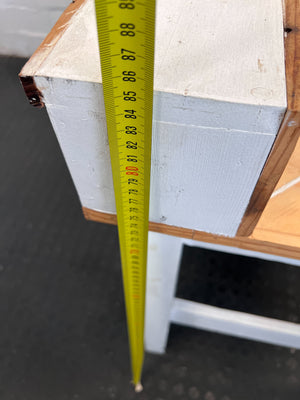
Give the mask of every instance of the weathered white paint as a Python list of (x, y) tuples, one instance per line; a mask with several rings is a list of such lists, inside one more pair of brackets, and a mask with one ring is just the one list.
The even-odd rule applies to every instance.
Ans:
[[(180, 95), (213, 99), (238, 103), (286, 107), (286, 91), (285, 87), (282, 0), (229, 0), (225, 1), (215, 0), (194, 0), (187, 2), (173, 0), (170, 7), (170, 0), (157, 0), (157, 13), (155, 63), (155, 90)], [(101, 78), (93, 0), (87, 0), (86, 4), (73, 17), (65, 33), (54, 46), (44, 63), (33, 73), (37, 75), (94, 82), (101, 82)]]
[[(213, 233), (233, 236), (236, 232), (260, 173), (273, 142), (286, 108), (281, 0), (251, 1), (240, 0), (221, 2), (217, 0), (192, 1), (185, 3), (175, 0), (170, 8), (169, 0), (157, 0), (157, 11), (153, 146), (151, 175), (150, 220)], [(23, 69), (22, 75), (35, 76), (36, 83), (43, 95), (51, 119), (83, 206), (105, 212), (115, 212), (102, 94), (100, 67), (93, 1), (87, 0), (49, 45), (37, 53)]]
[(234, 236), (244, 213), (245, 209), (268, 153), (273, 142), (274, 136), (269, 134), (259, 134), (222, 128), (207, 128), (184, 125), (178, 125), (166, 123), (155, 123), (154, 128), (152, 152), (152, 166), (150, 208), (150, 220), (186, 228), (213, 233)]
[(31, 56), (37, 47), (45, 37), (60, 15), (70, 2), (70, 0), (0, 0), (0, 54), (20, 56), (27, 57)]
[(115, 213), (115, 206), (109, 150), (102, 90), (100, 84), (49, 78), (37, 77), (36, 82), (39, 88), (43, 93), (48, 113), (80, 198), (82, 205), (89, 208), (101, 210), (110, 213)]
[[(230, 120), (231, 127), (210, 127), (209, 120), (202, 119), (207, 126), (198, 126), (169, 121), (175, 114), (175, 108), (158, 106), (159, 110), (154, 115), (155, 120), (158, 116), (160, 121), (154, 121), (152, 155), (150, 206), (150, 220), (187, 228), (233, 236), (236, 231), (275, 136), (270, 133), (250, 132), (233, 129), (234, 124), (241, 124), (240, 120)], [(101, 85), (93, 83), (41, 77), (36, 77), (36, 83), (43, 94), (47, 109), (65, 157), (83, 206), (105, 212), (115, 212), (112, 178)], [(235, 106), (215, 101), (214, 115), (225, 114), (223, 107), (229, 110)], [(197, 114), (197, 107), (205, 113), (205, 104), (213, 108), (209, 101), (203, 102), (194, 103), (193, 113)], [(157, 104), (164, 102), (164, 97), (156, 93)], [(215, 117), (215, 124), (222, 123)], [(240, 109), (247, 106), (238, 105)]]
[(152, 232), (149, 232), (148, 241), (148, 261), (146, 303), (145, 344), (146, 350), (155, 353), (165, 353), (170, 323), (173, 322), (199, 328), (263, 341), (276, 344), (300, 347), (300, 325), (293, 324), (277, 320), (255, 316), (250, 314), (240, 313), (229, 310), (221, 309), (175, 298), (176, 289), (183, 245), (202, 248), (279, 262), (300, 266), (300, 260), (291, 259), (278, 256), (251, 251), (233, 247), (201, 242)]

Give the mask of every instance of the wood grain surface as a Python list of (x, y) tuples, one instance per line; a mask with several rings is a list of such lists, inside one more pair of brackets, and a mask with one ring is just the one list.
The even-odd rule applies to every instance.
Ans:
[[(174, 236), (182, 237), (199, 241), (234, 247), (265, 253), (291, 258), (300, 259), (300, 246), (298, 247), (290, 245), (285, 245), (271, 242), (267, 240), (258, 240), (254, 238), (240, 237), (231, 238), (223, 236), (215, 235), (189, 229), (172, 226), (164, 224), (149, 222), (149, 230)], [(86, 219), (97, 222), (113, 224), (117, 225), (117, 218), (115, 214), (109, 214), (85, 208), (83, 208), (83, 212)]]
[(298, 0), (285, 0), (285, 19), (284, 23), (285, 41), (286, 77), (288, 108), (276, 139), (253, 193), (246, 211), (237, 233), (238, 236), (249, 236), (253, 231), (261, 216), (263, 211), (283, 172), (296, 145), (300, 131), (300, 4)]
[(300, 248), (300, 140), (298, 140), (296, 147), (284, 171), (284, 172), (263, 212), (259, 221), (255, 228), (251, 237), (257, 240), (265, 240), (282, 245), (288, 245)]
[(284, 187), (299, 179), (300, 179), (300, 141), (298, 137), (298, 141), (296, 146), (291, 157), (290, 158), (286, 167), (271, 197)]
[(271, 199), (264, 211), (259, 222), (256, 227), (252, 235), (253, 239), (269, 241), (273, 243), (284, 244), (288, 243), (291, 246), (300, 247), (300, 208), (299, 204), (300, 194), (300, 183), (297, 183), (290, 188)]

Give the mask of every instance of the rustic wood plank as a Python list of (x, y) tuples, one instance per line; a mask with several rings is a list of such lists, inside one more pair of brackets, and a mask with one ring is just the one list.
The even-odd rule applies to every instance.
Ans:
[(295, 147), (300, 133), (300, 4), (298, 0), (285, 0), (285, 19), (284, 23), (285, 37), (286, 80), (287, 90), (288, 109), (272, 149), (252, 195), (250, 201), (236, 235), (241, 236), (249, 236), (253, 231), (260, 218), (262, 213), (284, 170)]
[(270, 200), (261, 217), (261, 218), (254, 231), (252, 237), (258, 240), (265, 240), (277, 243), (284, 244), (288, 243), (292, 246), (300, 247), (300, 182), (285, 191), (277, 195)]
[(285, 37), (285, 47), (286, 69), (286, 79), (288, 102), (288, 110), (300, 112), (300, 4), (299, 0), (284, 0), (285, 4), (285, 19), (284, 23)]
[(237, 233), (237, 236), (250, 236), (258, 222), (266, 206), (268, 201), (278, 182), (284, 170), (295, 147), (299, 136), (300, 128), (300, 112), (291, 111), (287, 111), (285, 118), (277, 137), (275, 143), (267, 160), (266, 164), (253, 193), (243, 219)]
[[(234, 247), (265, 253), (291, 258), (300, 259), (300, 247), (279, 244), (270, 242), (266, 240), (258, 240), (253, 238), (239, 237), (232, 238), (228, 237), (215, 235), (189, 229), (151, 222), (149, 222), (149, 230), (174, 236), (187, 238), (199, 241)], [(109, 214), (85, 208), (83, 208), (83, 212), (86, 219), (92, 221), (112, 224), (117, 225), (117, 218), (115, 214)]]
[(288, 185), (293, 181), (299, 179), (300, 175), (300, 141), (298, 138), (298, 141), (292, 156), (291, 156), (282, 176), (281, 177), (272, 195), (272, 196), (280, 189), (284, 186)]
[(251, 237), (257, 240), (265, 240), (279, 244), (295, 246), (300, 248), (300, 139), (279, 182), (268, 203)]

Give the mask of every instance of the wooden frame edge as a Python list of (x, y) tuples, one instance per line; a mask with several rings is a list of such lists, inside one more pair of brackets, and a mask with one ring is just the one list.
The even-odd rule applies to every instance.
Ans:
[(87, 0), (73, 0), (61, 15), (49, 33), (24, 66), (19, 74), (19, 77), (23, 86), (26, 95), (31, 105), (38, 108), (42, 108), (44, 106), (42, 94), (40, 92), (37, 88), (34, 81), (34, 76), (36, 71), (30, 70), (33, 63), (37, 60), (40, 61), (37, 63), (40, 67), (48, 55), (52, 50), (52, 45), (56, 43), (68, 27), (68, 23), (72, 17), (79, 9), (85, 2)]
[[(300, 259), (300, 248), (269, 242), (256, 240), (256, 239), (245, 237), (228, 237), (211, 234), (190, 229), (177, 227), (159, 223), (149, 222), (149, 230), (160, 233), (181, 237), (198, 241), (239, 248), (247, 250), (271, 254), (288, 258)], [(82, 209), (84, 216), (87, 220), (115, 225), (117, 225), (117, 218), (116, 214), (109, 214), (83, 207)]]
[(43, 97), (41, 92), (39, 90), (36, 85), (33, 77), (29, 76), (19, 76), (22, 85), (26, 95), (31, 105), (37, 108), (41, 108), (44, 107)]
[(285, 46), (286, 79), (287, 93), (287, 111), (285, 115), (279, 131), (261, 174), (253, 192), (246, 210), (237, 232), (237, 236), (250, 236), (256, 225), (289, 160), (296, 145), (300, 132), (300, 4), (298, 0), (285, 0), (284, 4), (285, 10), (284, 18)]

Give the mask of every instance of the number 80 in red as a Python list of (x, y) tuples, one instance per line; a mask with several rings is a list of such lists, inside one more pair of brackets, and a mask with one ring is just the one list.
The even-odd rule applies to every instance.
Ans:
[(126, 171), (126, 175), (131, 175), (138, 176), (138, 168), (134, 166), (128, 166), (127, 168), (126, 166), (127, 173)]

